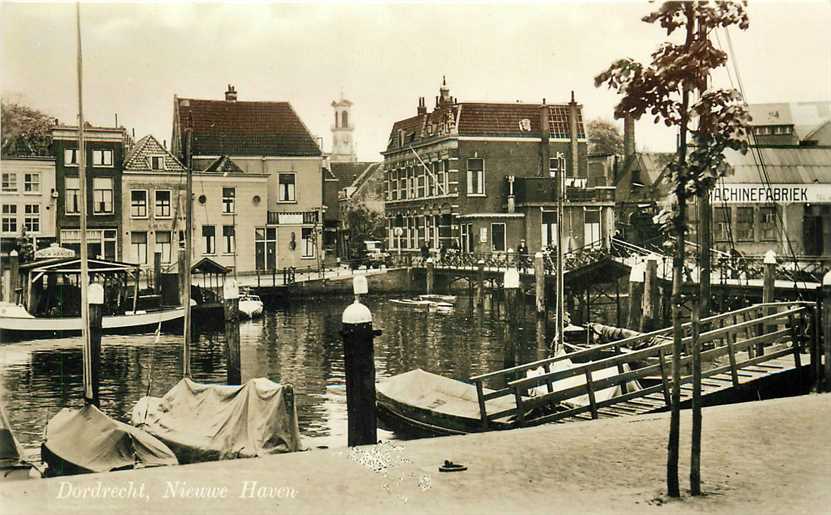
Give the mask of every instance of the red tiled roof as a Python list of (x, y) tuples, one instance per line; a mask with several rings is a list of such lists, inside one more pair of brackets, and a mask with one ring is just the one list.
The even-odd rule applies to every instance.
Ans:
[[(541, 104), (509, 103), (459, 103), (439, 107), (430, 113), (395, 122), (390, 135), (388, 150), (399, 148), (398, 136), (399, 130), (403, 131), (404, 139), (404, 147), (423, 139), (427, 139), (438, 133), (441, 124), (450, 122), (454, 124), (458, 121), (458, 136), (520, 137), (537, 138), (541, 137), (540, 114)], [(567, 104), (549, 105), (548, 127), (551, 138), (564, 139), (569, 138), (568, 116), (569, 108)], [(577, 128), (577, 138), (586, 138), (582, 115), (582, 108), (578, 105)], [(530, 122), (530, 131), (523, 127), (523, 120)]]
[(185, 128), (192, 128), (193, 155), (284, 156), (320, 156), (321, 152), (317, 143), (288, 102), (232, 101), (177, 98), (177, 105), (182, 141)]

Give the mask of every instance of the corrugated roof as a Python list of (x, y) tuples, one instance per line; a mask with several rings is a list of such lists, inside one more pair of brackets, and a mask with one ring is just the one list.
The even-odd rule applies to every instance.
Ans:
[(234, 101), (177, 98), (177, 107), (181, 133), (187, 128), (192, 128), (193, 155), (283, 156), (321, 156), (321, 151), (317, 143), (288, 102)]
[(764, 162), (764, 168), (771, 183), (786, 184), (831, 183), (831, 148), (798, 147), (800, 148), (752, 148), (745, 154), (730, 150), (725, 152), (725, 158), (734, 171), (723, 179), (727, 183), (757, 183), (764, 182), (760, 164)]

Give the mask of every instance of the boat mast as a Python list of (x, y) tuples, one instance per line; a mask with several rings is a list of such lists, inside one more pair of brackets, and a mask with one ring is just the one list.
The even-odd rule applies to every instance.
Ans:
[(554, 354), (563, 349), (564, 317), (564, 301), (563, 270), (564, 266), (563, 243), (564, 245), (563, 230), (564, 226), (563, 219), (563, 200), (565, 184), (564, 178), (565, 174), (565, 170), (561, 167), (557, 174), (557, 202), (556, 206), (557, 218), (557, 236), (556, 277), (556, 340)]
[(185, 306), (184, 327), (183, 356), (183, 377), (191, 377), (190, 358), (191, 324), (191, 272), (192, 250), (192, 151), (192, 132), (189, 127), (186, 131), (186, 157), (187, 161), (186, 194), (186, 216), (185, 239), (185, 271), (184, 275), (185, 279), (183, 286), (185, 290), (184, 301)]
[(82, 45), (81, 32), (80, 1), (76, 5), (77, 53), (78, 128), (78, 161), (80, 208), (80, 271), (81, 305), (81, 319), (83, 374), (84, 398), (85, 404), (92, 404), (94, 396), (92, 374), (92, 354), (89, 324), (88, 288), (89, 279), (88, 262), (88, 252), (86, 232), (87, 218), (87, 192), (83, 105), (82, 82)]

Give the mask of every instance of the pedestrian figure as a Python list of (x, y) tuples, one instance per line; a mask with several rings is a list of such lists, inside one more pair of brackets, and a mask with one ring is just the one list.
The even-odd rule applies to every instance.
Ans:
[(529, 261), (528, 256), (529, 252), (528, 248), (524, 239), (521, 239), (517, 250), (519, 259), (519, 267), (521, 272), (525, 274), (525, 271), (529, 265)]
[(422, 244), (420, 248), (421, 257), (425, 262), (430, 256), (430, 250), (427, 244), (426, 240), (422, 242)]
[(447, 247), (445, 242), (442, 242), (440, 246), (440, 263), (444, 263), (447, 251)]

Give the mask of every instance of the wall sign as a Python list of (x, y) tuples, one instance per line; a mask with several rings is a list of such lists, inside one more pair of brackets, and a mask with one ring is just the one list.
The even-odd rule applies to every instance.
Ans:
[(831, 184), (809, 183), (811, 184), (773, 184), (769, 185), (761, 184), (731, 184), (717, 185), (711, 192), (710, 199), (713, 204), (721, 203), (764, 204), (773, 202), (780, 203), (831, 203)]

